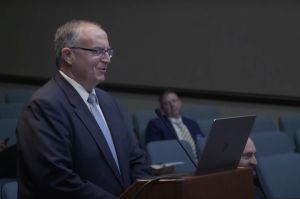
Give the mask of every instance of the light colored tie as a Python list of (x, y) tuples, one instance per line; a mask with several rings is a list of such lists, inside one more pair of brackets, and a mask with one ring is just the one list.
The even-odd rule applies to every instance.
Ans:
[(95, 94), (91, 93), (90, 93), (88, 98), (87, 101), (90, 105), (91, 113), (92, 113), (100, 128), (110, 149), (111, 152), (117, 166), (120, 173), (120, 170), (117, 156), (115, 148), (110, 131), (105, 122), (97, 107), (97, 99)]
[(194, 157), (197, 157), (196, 146), (194, 141), (191, 135), (191, 134), (185, 124), (181, 121), (177, 120), (176, 122), (175, 120), (175, 124), (178, 128), (180, 132), (182, 140), (183, 140), (189, 143), (192, 149)]

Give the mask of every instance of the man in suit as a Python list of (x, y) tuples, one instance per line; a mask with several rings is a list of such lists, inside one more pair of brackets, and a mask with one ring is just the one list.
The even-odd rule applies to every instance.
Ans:
[(149, 176), (144, 153), (139, 147), (138, 142), (127, 129), (119, 107), (114, 99), (106, 92), (95, 87), (104, 80), (109, 64), (113, 55), (113, 51), (110, 47), (107, 34), (98, 23), (80, 20), (73, 20), (58, 28), (55, 35), (56, 62), (59, 70), (57, 74), (33, 95), (23, 111), (17, 126), (18, 174), (18, 183), (19, 187), (18, 194), (18, 199), (52, 199), (56, 198), (73, 199), (116, 199), (132, 183), (138, 178)]
[[(196, 121), (181, 115), (181, 111), (182, 103), (177, 94), (170, 90), (166, 90), (159, 98), (159, 102), (160, 108), (164, 115), (162, 118), (156, 118), (151, 120), (147, 125), (146, 130), (145, 139), (146, 143), (153, 141), (162, 140), (178, 139), (187, 141), (191, 146), (196, 157), (196, 143), (197, 139), (205, 137)], [(182, 128), (186, 130), (183, 130), (193, 139), (185, 138), (186, 136), (182, 134)], [(178, 125), (179, 122), (182, 126)]]

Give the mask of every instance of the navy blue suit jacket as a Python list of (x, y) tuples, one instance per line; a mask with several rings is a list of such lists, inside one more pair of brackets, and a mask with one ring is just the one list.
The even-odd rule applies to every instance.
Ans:
[[(164, 116), (162, 121), (162, 118), (156, 118), (151, 120), (148, 124), (146, 128), (145, 142), (147, 143), (153, 141), (163, 140), (178, 139), (177, 135), (173, 126), (170, 120), (165, 117)], [(192, 136), (195, 141), (197, 140), (197, 136), (205, 137), (199, 126), (194, 120), (184, 117), (182, 117), (182, 120), (190, 132)]]
[(113, 98), (102, 90), (96, 88), (96, 93), (99, 100), (99, 103), (111, 132), (119, 162), (121, 174), (119, 172), (103, 135), (96, 121), (85, 103), (73, 87), (59, 74), (58, 74), (33, 95), (23, 111), (17, 126), (18, 148), (18, 167), (19, 199), (52, 199), (56, 198), (73, 199), (98, 199), (102, 198), (109, 199), (117, 198), (126, 188), (138, 178), (148, 176), (149, 175), (144, 152), (140, 149), (137, 141), (128, 130), (121, 112), (117, 104)]

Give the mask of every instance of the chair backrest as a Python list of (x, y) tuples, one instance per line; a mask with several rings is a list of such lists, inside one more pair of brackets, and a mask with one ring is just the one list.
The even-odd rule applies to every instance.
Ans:
[(197, 137), (196, 143), (197, 155), (199, 157), (200, 157), (202, 153), (205, 146), (206, 140), (207, 140), (207, 136), (205, 137)]
[(280, 130), (286, 133), (291, 138), (294, 143), (295, 139), (295, 134), (297, 130), (300, 130), (300, 114), (293, 114), (291, 115), (283, 115), (279, 117), (279, 126)]
[(17, 119), (15, 118), (7, 118), (5, 119), (0, 119), (0, 140), (5, 140), (3, 139), (9, 138), (9, 140), (7, 144), (9, 146), (16, 144), (16, 136), (15, 132), (17, 124)]
[(8, 182), (3, 184), (1, 190), (1, 199), (17, 199), (18, 186), (17, 181), (11, 181), (13, 182)]
[(279, 130), (276, 126), (275, 122), (274, 121), (271, 117), (261, 116), (257, 116), (255, 120), (254, 124), (252, 128), (251, 133), (255, 133), (271, 131), (275, 131)]
[(133, 133), (134, 131), (132, 121), (132, 117), (129, 112), (128, 108), (125, 103), (120, 100), (117, 100), (117, 102), (119, 106), (121, 113), (128, 127), (129, 131)]
[(266, 156), (276, 154), (287, 153), (294, 152), (294, 146), (293, 144), (289, 138), (285, 133), (279, 131), (276, 131), (272, 132), (264, 132), (252, 134), (249, 136), (253, 139), (254, 145), (255, 143), (257, 153), (256, 154), (258, 157), (262, 156)]
[(18, 118), (21, 112), (24, 105), (23, 103), (16, 103), (8, 104), (2, 103), (4, 104), (0, 104), (0, 119), (5, 118)]
[[(176, 172), (179, 173), (191, 173), (195, 171), (195, 167), (179, 144), (177, 140), (161, 140), (163, 141), (159, 141), (149, 142), (146, 147), (149, 158), (150, 163), (153, 164), (157, 164), (175, 162), (182, 162), (185, 164), (180, 164), (175, 166)], [(193, 158), (193, 154), (191, 146), (186, 142), (185, 141), (181, 141), (181, 142), (190, 155)]]
[(5, 98), (5, 102), (8, 103), (23, 103), (27, 102), (33, 93), (35, 91), (32, 89), (25, 89), (19, 88), (21, 89), (11, 89), (6, 91)]
[[(0, 178), (0, 187), (2, 190), (2, 185), (8, 183), (9, 182), (16, 181), (16, 179), (14, 178), (7, 178), (3, 177), (5, 178)], [(1, 189), (0, 191), (1, 192)], [(1, 196), (1, 193), (0, 194)]]
[(269, 156), (262, 157), (258, 159), (257, 176), (265, 193), (268, 198), (280, 198), (285, 199), (300, 198), (300, 155), (296, 153), (286, 153), (284, 154), (280, 154)]
[(220, 111), (217, 107), (210, 105), (200, 105), (184, 104), (181, 110), (181, 114), (184, 116), (188, 117), (197, 121), (198, 120), (205, 120), (212, 119), (216, 118), (220, 116)]
[(213, 119), (208, 119), (204, 120), (198, 120), (196, 121), (198, 124), (203, 133), (207, 136), (209, 133), (211, 129), (213, 123)]
[(145, 133), (148, 122), (152, 119), (156, 117), (154, 110), (141, 110), (133, 113), (132, 122), (133, 120), (133, 128), (139, 140), (141, 145), (144, 147), (145, 145)]

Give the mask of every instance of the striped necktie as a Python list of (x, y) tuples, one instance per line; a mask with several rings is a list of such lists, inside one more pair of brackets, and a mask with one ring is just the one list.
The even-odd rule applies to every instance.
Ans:
[(191, 134), (185, 124), (181, 121), (177, 120), (176, 122), (175, 120), (175, 124), (178, 128), (181, 136), (181, 139), (189, 143), (192, 149), (194, 157), (197, 157), (196, 146), (194, 141), (191, 135)]
[(90, 105), (90, 109), (102, 132), (109, 147), (112, 155), (119, 170), (120, 173), (120, 170), (118, 160), (115, 148), (110, 131), (104, 120), (97, 107), (97, 98), (95, 94), (91, 93), (90, 93), (88, 98), (87, 101)]

